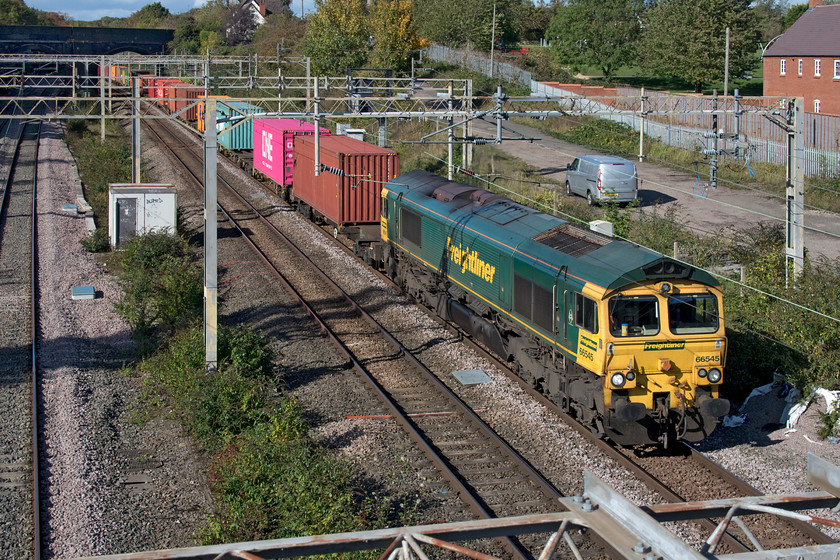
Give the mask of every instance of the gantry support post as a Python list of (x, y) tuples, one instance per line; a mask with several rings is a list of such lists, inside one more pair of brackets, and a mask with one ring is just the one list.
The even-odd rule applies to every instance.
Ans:
[(216, 100), (208, 97), (205, 101), (205, 177), (205, 191), (204, 212), (205, 224), (204, 247), (204, 319), (205, 363), (207, 372), (214, 373), (217, 369), (218, 322), (217, 233), (217, 162)]
[(788, 132), (787, 137), (788, 149), (786, 215), (786, 287), (789, 283), (788, 275), (792, 272), (792, 284), (795, 286), (804, 268), (804, 106), (804, 98), (796, 98), (790, 105), (788, 111)]
[(140, 77), (131, 77), (132, 91), (132, 163), (132, 182), (138, 185), (141, 181), (140, 164), (141, 157), (140, 144)]

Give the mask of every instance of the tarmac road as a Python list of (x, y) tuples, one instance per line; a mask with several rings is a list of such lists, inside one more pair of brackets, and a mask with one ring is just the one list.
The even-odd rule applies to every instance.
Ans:
[[(643, 209), (649, 209), (658, 204), (663, 210), (674, 204), (679, 205), (678, 212), (688, 225), (698, 233), (708, 235), (728, 230), (735, 236), (738, 231), (762, 222), (785, 222), (785, 199), (760, 192), (743, 189), (734, 189), (720, 184), (716, 189), (708, 189), (708, 197), (700, 197), (696, 176), (647, 162), (637, 163), (640, 186), (639, 192)], [(565, 167), (575, 156), (594, 152), (594, 150), (555, 139), (536, 129), (506, 120), (504, 136), (513, 136), (517, 133), (530, 138), (541, 138), (536, 141), (504, 141), (497, 147), (537, 168), (537, 173), (562, 185), (565, 181)], [(806, 248), (811, 258), (822, 255), (840, 265), (840, 215), (825, 211), (806, 209), (804, 219)], [(473, 122), (473, 136), (495, 138), (495, 123), (477, 120)]]

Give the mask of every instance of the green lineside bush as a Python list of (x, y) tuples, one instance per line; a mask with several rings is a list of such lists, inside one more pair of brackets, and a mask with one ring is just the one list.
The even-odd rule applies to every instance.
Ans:
[(377, 528), (409, 519), (414, 501), (405, 496), (382, 496), (362, 490), (355, 474), (348, 466), (311, 440), (297, 400), (273, 390), (272, 356), (264, 336), (244, 326), (220, 329), (218, 367), (214, 374), (204, 371), (203, 336), (201, 325), (196, 325), (173, 336), (167, 348), (146, 359), (141, 365), (148, 391), (161, 395), (203, 447), (211, 452), (210, 476), (217, 502), (217, 510), (208, 517), (206, 526), (199, 531), (198, 538), (206, 544), (285, 537)]
[(136, 340), (147, 343), (157, 332), (166, 333), (185, 326), (199, 314), (202, 305), (201, 270), (196, 264), (196, 255), (183, 238), (166, 233), (153, 232), (135, 238), (121, 245), (121, 250), (113, 254), (110, 264), (119, 272), (119, 283), (124, 295), (114, 307), (118, 314), (128, 322)]
[(108, 183), (123, 183), (131, 181), (131, 154), (130, 139), (116, 121), (110, 120), (106, 123), (106, 132), (105, 143), (101, 141), (99, 123), (94, 124), (89, 121), (73, 120), (65, 139), (77, 161), (80, 177), (85, 187), (86, 197), (94, 212), (98, 224), (106, 223), (108, 212)]

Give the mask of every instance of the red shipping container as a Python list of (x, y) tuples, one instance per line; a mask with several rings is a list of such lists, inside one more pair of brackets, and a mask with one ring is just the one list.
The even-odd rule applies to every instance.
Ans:
[(295, 180), (293, 190), (294, 197), (306, 203), (337, 227), (380, 223), (381, 190), (384, 184), (400, 174), (399, 155), (395, 151), (344, 136), (328, 136), (320, 138), (320, 174), (315, 176), (315, 144), (313, 136), (296, 136), (294, 142)]
[(174, 107), (170, 103), (170, 108), (174, 113), (192, 105), (191, 107), (178, 116), (183, 120), (191, 122), (197, 121), (198, 107), (196, 103), (199, 99), (203, 100), (205, 96), (205, 89), (187, 84), (177, 84), (174, 93)]
[[(294, 136), (299, 135), (314, 135), (314, 124), (294, 119), (254, 119), (253, 131), (254, 167), (269, 177), (282, 187), (288, 187), (293, 184), (294, 168)], [(321, 128), (319, 133), (323, 136), (331, 134), (328, 129)]]
[(155, 92), (154, 97), (161, 103), (165, 106), (167, 105), (166, 99), (168, 95), (168, 89), (167, 91), (168, 84), (172, 83), (179, 82), (179, 80), (172, 78), (157, 78), (154, 83), (155, 85), (154, 90)]
[(180, 97), (184, 97), (183, 89), (191, 86), (179, 80), (175, 80), (167, 83), (165, 87), (164, 98), (164, 105), (168, 107), (171, 113), (177, 110), (176, 104), (180, 103), (183, 108), (183, 101), (176, 101), (176, 98)]

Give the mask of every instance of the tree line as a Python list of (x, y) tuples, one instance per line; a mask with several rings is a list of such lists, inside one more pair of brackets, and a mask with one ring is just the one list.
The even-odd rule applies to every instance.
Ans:
[[(807, 3), (789, 6), (782, 0), (552, 0), (380, 0), (316, 0), (316, 10), (302, 18), (292, 13), (290, 0), (266, 0), (268, 15), (261, 25), (238, 0), (210, 0), (200, 7), (181, 14), (173, 14), (159, 2), (148, 4), (126, 18), (107, 18), (83, 24), (113, 27), (168, 28), (176, 30), (172, 48), (179, 52), (233, 54), (274, 54), (280, 42), (286, 53), (310, 56), (314, 73), (339, 74), (349, 67), (374, 67), (407, 70), (412, 56), (425, 44), (434, 43), (486, 52), (523, 42), (546, 41), (557, 64), (574, 72), (594, 67), (610, 82), (619, 68), (630, 66), (653, 75), (679, 77), (700, 91), (703, 85), (722, 79), (727, 27), (730, 32), (730, 76), (738, 76), (756, 67), (762, 48), (792, 24), (808, 7)], [(22, 0), (0, 0), (1, 25), (79, 25), (65, 14), (29, 9)]]

